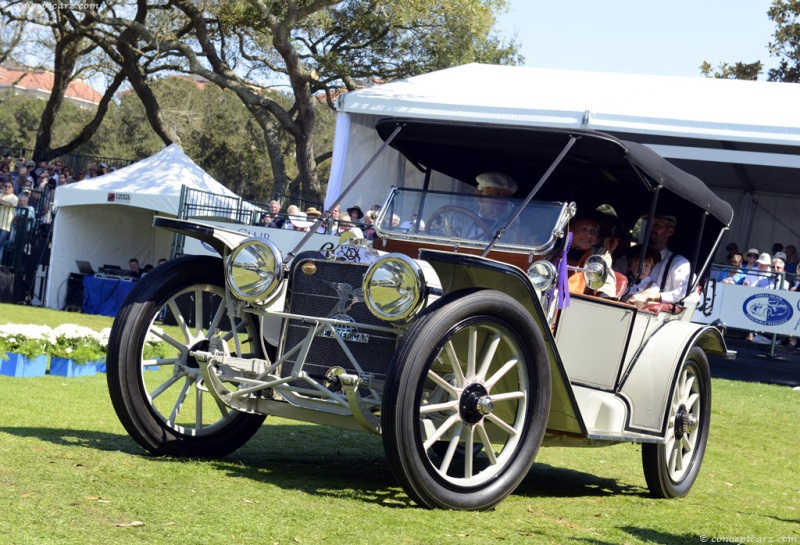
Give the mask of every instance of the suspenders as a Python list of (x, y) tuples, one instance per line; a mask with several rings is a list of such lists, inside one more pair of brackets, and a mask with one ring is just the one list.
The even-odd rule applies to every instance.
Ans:
[(669, 271), (674, 258), (675, 258), (676, 254), (672, 253), (667, 261), (663, 270), (662, 280), (660, 286), (660, 291), (664, 291), (666, 284)]

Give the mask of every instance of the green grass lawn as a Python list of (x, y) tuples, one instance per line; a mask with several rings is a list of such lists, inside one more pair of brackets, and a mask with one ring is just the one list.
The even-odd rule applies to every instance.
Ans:
[[(325, 544), (574, 543), (597, 544), (647, 543), (670, 544), (701, 543), (701, 536), (770, 541), (800, 543), (799, 393), (785, 387), (715, 380), (711, 433), (702, 472), (689, 496), (679, 500), (655, 500), (648, 498), (637, 445), (623, 445), (599, 449), (543, 448), (535, 466), (518, 490), (490, 513), (427, 511), (410, 502), (390, 474), (379, 437), (269, 417), (260, 432), (237, 453), (213, 462), (148, 456), (124, 431), (111, 406), (104, 375), (72, 379), (59, 377), (25, 378), (0, 377), (0, 543), (19, 544)], [(0, 322), (59, 324), (69, 322), (99, 329), (110, 324), (110, 319), (0, 304)]]

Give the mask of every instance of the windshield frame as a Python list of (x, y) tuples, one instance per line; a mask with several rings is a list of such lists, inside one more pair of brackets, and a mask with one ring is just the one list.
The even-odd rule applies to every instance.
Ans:
[[(400, 188), (392, 186), (389, 191), (386, 199), (375, 220), (376, 235), (382, 239), (411, 241), (419, 243), (453, 246), (454, 250), (460, 248), (486, 249), (492, 242), (493, 232), (487, 233), (488, 237), (484, 240), (476, 240), (468, 238), (434, 235), (419, 228), (421, 223), (428, 221), (428, 217), (418, 217), (416, 224), (406, 231), (397, 226), (393, 230), (391, 218), (399, 208), (398, 202), (405, 194), (413, 197), (415, 206), (411, 207), (416, 214), (425, 213), (430, 214), (440, 207), (426, 208), (431, 198), (442, 197), (456, 203), (475, 203), (473, 208), (463, 207), (470, 211), (478, 208), (478, 199), (488, 199), (474, 194), (410, 188)], [(538, 209), (549, 209), (553, 220), (551, 225), (549, 221), (545, 232), (540, 226), (532, 234), (537, 241), (533, 244), (520, 244), (501, 238), (493, 245), (492, 250), (517, 253), (541, 255), (546, 254), (554, 248), (559, 238), (564, 236), (568, 222), (575, 214), (575, 203), (531, 200), (522, 212), (523, 216)], [(503, 203), (514, 205), (524, 204), (525, 198), (501, 197), (488, 197)], [(501, 224), (512, 215), (511, 206), (508, 214), (499, 219)], [(404, 205), (403, 211), (408, 212), (410, 208)]]

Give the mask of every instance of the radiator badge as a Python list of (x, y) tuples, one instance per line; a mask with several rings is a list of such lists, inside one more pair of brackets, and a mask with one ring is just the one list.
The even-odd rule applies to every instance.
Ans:
[[(363, 291), (361, 288), (354, 289), (351, 284), (322, 281), (337, 293), (338, 299), (337, 303), (327, 317), (344, 322), (348, 322), (354, 324), (355, 320), (346, 313), (356, 304), (364, 302)], [(365, 343), (369, 343), (369, 335), (366, 333), (362, 333), (354, 326), (341, 324), (333, 327), (339, 336), (346, 341)], [(323, 329), (319, 335), (325, 337), (332, 337), (332, 332), (327, 329)]]

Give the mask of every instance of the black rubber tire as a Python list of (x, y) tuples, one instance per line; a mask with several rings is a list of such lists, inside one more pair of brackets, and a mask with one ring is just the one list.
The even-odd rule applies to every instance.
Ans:
[[(696, 346), (691, 348), (677, 373), (667, 410), (667, 444), (642, 444), (642, 461), (645, 477), (651, 496), (657, 498), (680, 498), (688, 494), (699, 473), (706, 447), (710, 425), (711, 405), (711, 382), (709, 365), (706, 355), (702, 349)], [(684, 422), (686, 418), (680, 415), (682, 408), (696, 418), (697, 426), (693, 431), (683, 430), (680, 422)], [(677, 452), (682, 453), (681, 459), (683, 466), (679, 475), (672, 471), (669, 466), (677, 466), (677, 458), (670, 457)], [(685, 402), (689, 395), (696, 399), (697, 405), (693, 399), (688, 408)], [(692, 378), (692, 384), (688, 387), (684, 386), (687, 378)], [(686, 445), (691, 445), (691, 449), (687, 452)]]
[[(185, 290), (192, 289), (195, 300), (211, 301), (211, 308), (218, 308), (219, 296), (223, 291), (223, 263), (221, 259), (207, 256), (187, 256), (157, 267), (138, 282), (127, 298), (115, 319), (109, 341), (107, 360), (107, 380), (112, 404), (122, 424), (133, 439), (149, 452), (160, 455), (215, 458), (224, 456), (238, 449), (256, 433), (265, 419), (264, 415), (240, 413), (234, 410), (224, 413), (219, 408), (219, 419), (206, 426), (204, 421), (194, 427), (177, 424), (180, 413), (170, 422), (172, 416), (159, 409), (169, 409), (171, 402), (165, 394), (175, 395), (170, 388), (180, 388), (180, 380), (155, 397), (150, 396), (155, 390), (148, 385), (162, 386), (165, 378), (159, 373), (143, 370), (143, 349), (148, 332), (156, 319), (164, 316), (166, 305), (177, 297), (193, 297)], [(206, 407), (217, 408), (208, 390), (198, 389), (198, 383), (184, 378), (190, 392), (185, 398), (197, 406)], [(243, 357), (260, 357), (260, 344), (256, 337), (258, 330), (253, 319), (245, 318), (244, 326), (249, 336), (250, 341)], [(173, 373), (193, 371), (187, 348), (171, 367)], [(161, 402), (161, 395), (165, 396), (164, 407), (156, 407), (156, 401)], [(202, 332), (198, 335), (208, 337), (208, 331)], [(210, 410), (213, 419), (214, 411)]]
[[(483, 510), (492, 508), (514, 491), (532, 466), (546, 428), (551, 396), (550, 364), (542, 335), (525, 307), (506, 294), (492, 290), (480, 290), (448, 295), (430, 308), (405, 332), (388, 374), (382, 406), (382, 436), (390, 467), (407, 494), (416, 502), (428, 508)], [(422, 429), (435, 418), (446, 419), (442, 414), (421, 418), (420, 408), (423, 402), (439, 403), (431, 397), (434, 376), (449, 367), (445, 362), (449, 341), (463, 372), (460, 341), (475, 332), (476, 345), (488, 350), (490, 334), (500, 338), (487, 372), (481, 374), (479, 365), (475, 365), (473, 378), (450, 379), (450, 384), (462, 388), (448, 394), (448, 404), (458, 399), (460, 409), (451, 411), (468, 430), (473, 414), (464, 413), (462, 403), (471, 388), (487, 386), (487, 394), (524, 394), (524, 401), (510, 399), (498, 402), (505, 407), (506, 425), (515, 429), (515, 438), (511, 433), (497, 454), (497, 433), (505, 434), (490, 418), (502, 419), (497, 404), (490, 416), (480, 417), (480, 424), (473, 423), (483, 446), (479, 459), (469, 456), (474, 472), (469, 479), (458, 477), (459, 468), (446, 467), (433, 447), (425, 449)], [(491, 379), (500, 376), (496, 369), (511, 361), (507, 354), (516, 354), (518, 362), (493, 385)], [(488, 447), (480, 437), (481, 424), (494, 435)], [(463, 361), (482, 361), (487, 352), (479, 352), (476, 347), (472, 358), (467, 354)], [(461, 438), (461, 459), (469, 451)], [(489, 449), (497, 459), (493, 464), (489, 458)]]

